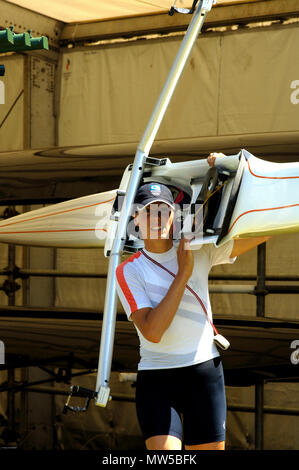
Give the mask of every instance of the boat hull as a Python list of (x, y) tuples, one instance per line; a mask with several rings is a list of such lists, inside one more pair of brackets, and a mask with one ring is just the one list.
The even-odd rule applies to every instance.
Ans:
[[(190, 245), (195, 249), (206, 243), (213, 243), (219, 246), (231, 239), (272, 235), (299, 231), (299, 163), (273, 163), (259, 159), (243, 149), (239, 154), (215, 159), (218, 174), (228, 174), (215, 210), (215, 200), (211, 197), (209, 212), (215, 212), (208, 230), (197, 231)], [(113, 212), (117, 214), (117, 192), (125, 193), (130, 180), (131, 165), (124, 172), (119, 189), (91, 195), (48, 206), (7, 219), (0, 222), (0, 242), (21, 245), (69, 248), (104, 248), (105, 255), (109, 255), (117, 228), (117, 217), (112, 217)], [(186, 221), (193, 205), (198, 203), (204, 187), (209, 186), (210, 168), (205, 160), (173, 163), (168, 159), (163, 159), (163, 164), (150, 166), (145, 169), (143, 181), (153, 181), (163, 183), (184, 195), (186, 204), (176, 204), (183, 210), (185, 221), (177, 235), (179, 239), (186, 230)], [(130, 250), (135, 251), (142, 246), (142, 241), (128, 231), (127, 240), (130, 245)], [(212, 196), (207, 192), (207, 200)]]

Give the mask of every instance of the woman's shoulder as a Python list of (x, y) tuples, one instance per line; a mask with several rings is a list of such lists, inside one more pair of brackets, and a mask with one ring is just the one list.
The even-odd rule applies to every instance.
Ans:
[(141, 253), (141, 251), (138, 251), (138, 252), (132, 255), (121, 263), (120, 263), (116, 269), (116, 272), (117, 274), (124, 271), (125, 268), (126, 272), (136, 272), (139, 264), (140, 264), (139, 260)]

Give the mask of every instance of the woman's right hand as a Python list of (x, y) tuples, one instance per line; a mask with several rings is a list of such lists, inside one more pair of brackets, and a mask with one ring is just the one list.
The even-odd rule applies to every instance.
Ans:
[(191, 249), (190, 245), (190, 241), (184, 238), (183, 237), (180, 241), (177, 252), (178, 270), (178, 276), (180, 276), (186, 282), (187, 282), (191, 275), (193, 270), (194, 264), (194, 259), (193, 252)]
[(212, 167), (215, 165), (216, 159), (217, 158), (221, 158), (226, 156), (226, 155), (222, 153), (218, 153), (214, 152), (212, 153), (210, 153), (207, 159), (207, 163)]

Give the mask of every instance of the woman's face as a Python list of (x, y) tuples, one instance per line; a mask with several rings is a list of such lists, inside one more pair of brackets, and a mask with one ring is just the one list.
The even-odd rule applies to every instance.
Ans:
[(156, 202), (149, 205), (145, 208), (139, 211), (135, 219), (135, 224), (138, 225), (141, 232), (142, 239), (159, 240), (164, 240), (172, 238), (172, 227), (174, 216), (174, 212), (172, 208), (167, 204), (162, 202)]

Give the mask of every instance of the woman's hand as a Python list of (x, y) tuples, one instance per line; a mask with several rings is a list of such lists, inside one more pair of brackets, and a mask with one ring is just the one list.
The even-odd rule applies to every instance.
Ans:
[(211, 167), (214, 166), (216, 159), (217, 158), (221, 158), (226, 156), (225, 154), (221, 153), (217, 153), (213, 152), (212, 154), (211, 152), (207, 159), (207, 162)]
[(194, 258), (193, 253), (190, 246), (190, 241), (184, 238), (182, 238), (178, 247), (177, 253), (178, 267), (178, 276), (184, 280), (186, 282), (187, 282), (191, 275), (193, 270), (194, 264)]

